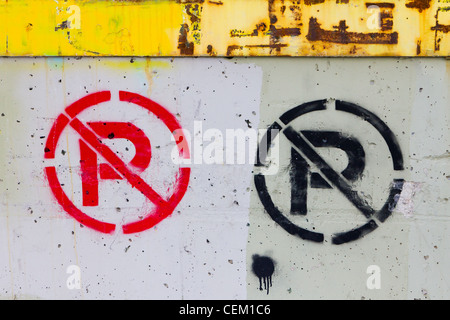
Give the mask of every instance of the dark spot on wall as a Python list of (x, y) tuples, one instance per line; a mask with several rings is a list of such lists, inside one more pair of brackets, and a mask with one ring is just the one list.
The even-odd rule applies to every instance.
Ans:
[(214, 56), (216, 55), (213, 49), (213, 46), (212, 45), (208, 45), (207, 48), (207, 54), (211, 55), (209, 56)]
[(272, 285), (272, 276), (274, 272), (275, 268), (274, 261), (269, 257), (265, 256), (253, 255), (252, 270), (259, 280), (259, 288), (262, 292), (263, 288), (263, 284), (268, 295), (269, 293), (269, 289)]

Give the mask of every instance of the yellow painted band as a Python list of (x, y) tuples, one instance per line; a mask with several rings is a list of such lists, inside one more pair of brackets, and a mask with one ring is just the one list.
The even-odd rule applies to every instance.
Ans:
[(276, 55), (299, 56), (448, 56), (450, 52), (450, 0), (393, 0), (389, 1), (331, 0), (146, 0), (123, 1), (87, 0), (0, 0), (0, 55), (7, 56), (242, 56), (269, 56)]

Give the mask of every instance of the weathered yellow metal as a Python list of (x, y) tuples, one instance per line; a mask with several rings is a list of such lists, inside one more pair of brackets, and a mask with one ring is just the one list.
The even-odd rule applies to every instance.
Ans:
[(296, 0), (137, 0), (131, 1), (75, 0), (0, 0), (0, 54), (10, 56), (111, 56), (265, 56), (276, 55), (299, 56), (448, 56), (450, 52), (450, 0)]

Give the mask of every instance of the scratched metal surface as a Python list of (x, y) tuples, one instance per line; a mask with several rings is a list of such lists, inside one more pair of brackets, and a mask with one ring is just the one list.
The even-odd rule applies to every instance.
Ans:
[(0, 0), (0, 54), (8, 56), (109, 56), (323, 56), (448, 56), (450, 51), (450, 3), (446, 0), (393, 0), (389, 1), (333, 0), (174, 0), (109, 1), (75, 0), (64, 1), (42, 0), (35, 1), (17, 0), (12, 1)]

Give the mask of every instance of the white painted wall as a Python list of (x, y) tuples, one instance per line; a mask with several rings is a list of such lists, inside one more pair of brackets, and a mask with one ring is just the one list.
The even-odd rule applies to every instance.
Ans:
[[(4, 58), (0, 60), (0, 247), (0, 296), (5, 299), (76, 299), (301, 299), (305, 298), (374, 299), (450, 298), (447, 271), (449, 265), (447, 240), (449, 184), (449, 63), (445, 59), (343, 58), (273, 58), (197, 58), (152, 59), (136, 58)], [(200, 123), (203, 133), (212, 128), (225, 134), (227, 129), (264, 129), (288, 110), (300, 104), (319, 99), (337, 99), (355, 103), (374, 113), (388, 125), (397, 137), (405, 160), (405, 170), (398, 174), (407, 181), (396, 210), (378, 229), (356, 241), (337, 246), (329, 242), (313, 243), (288, 234), (265, 212), (254, 186), (253, 164), (212, 164), (192, 163), (189, 188), (172, 215), (153, 228), (137, 234), (125, 235), (119, 231), (107, 235), (83, 226), (66, 213), (56, 201), (49, 188), (43, 170), (50, 163), (44, 159), (44, 145), (54, 120), (67, 106), (88, 94), (103, 90), (110, 90), (114, 99), (103, 108), (88, 110), (79, 117), (84, 121), (130, 121), (145, 131), (152, 144), (152, 161), (142, 177), (164, 195), (174, 178), (174, 166), (169, 156), (175, 144), (156, 118), (138, 108), (129, 108), (116, 100), (119, 89), (134, 92), (156, 101), (172, 113), (193, 138)], [(72, 129), (63, 131), (54, 162), (66, 192), (80, 209), (100, 219), (119, 225), (138, 218), (150, 204), (125, 181), (100, 181), (100, 207), (82, 208), (78, 137)], [(331, 112), (297, 119), (296, 130), (342, 130), (358, 138), (366, 153), (366, 168), (358, 185), (370, 203), (376, 206), (383, 202), (393, 174), (388, 152), (382, 139), (363, 120)], [(366, 220), (338, 191), (308, 188), (308, 213), (306, 217), (295, 217), (295, 224), (328, 234), (353, 227)], [(280, 135), (279, 172), (266, 178), (276, 205), (287, 213), (290, 201), (289, 168), (290, 144)], [(269, 292), (259, 290), (259, 280), (252, 270), (253, 255), (268, 256), (276, 263)], [(320, 153), (339, 171), (346, 167), (347, 159), (334, 148)], [(380, 289), (367, 289), (367, 267), (377, 265), (380, 271)], [(80, 288), (69, 288), (67, 268), (74, 265), (80, 269)], [(131, 145), (123, 142), (112, 145), (127, 162), (133, 156), (122, 151)], [(195, 143), (190, 147), (193, 157), (200, 145)], [(212, 143), (204, 140), (203, 150)]]

